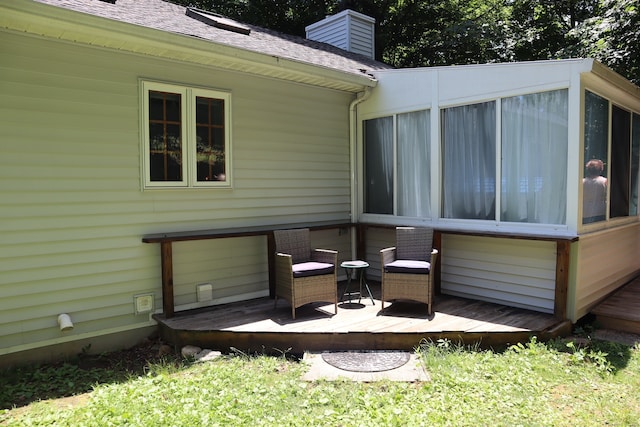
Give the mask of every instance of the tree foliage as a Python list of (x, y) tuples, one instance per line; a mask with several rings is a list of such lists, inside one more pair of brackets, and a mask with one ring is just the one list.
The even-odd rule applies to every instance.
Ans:
[(637, 84), (640, 83), (640, 4), (637, 0), (364, 0), (174, 0), (175, 3), (197, 7), (249, 23), (294, 35), (305, 36), (305, 26), (348, 8), (376, 18), (376, 58), (396, 67), (411, 67), (566, 58), (571, 57), (594, 57)]

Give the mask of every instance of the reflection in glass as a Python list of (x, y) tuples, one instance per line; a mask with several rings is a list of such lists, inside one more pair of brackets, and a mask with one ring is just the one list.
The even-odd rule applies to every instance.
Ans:
[[(606, 182), (601, 179), (594, 181), (598, 177), (607, 178), (607, 169), (608, 157), (607, 153), (608, 145), (609, 104), (607, 100), (591, 92), (585, 91), (584, 152), (585, 167), (583, 183), (583, 224), (606, 220)], [(604, 213), (601, 207), (602, 203), (601, 194), (605, 188)], [(598, 162), (602, 162), (602, 169), (595, 177), (594, 174), (599, 171), (593, 168), (599, 168)], [(591, 171), (587, 166), (590, 160), (598, 161), (591, 164)]]
[(181, 111), (181, 95), (173, 93), (149, 91), (149, 155), (150, 177), (151, 181), (181, 181), (183, 176), (182, 167), (182, 134)]
[(223, 99), (215, 99), (200, 97), (196, 97), (196, 145), (197, 167), (197, 181), (226, 181), (225, 160), (224, 104)]
[(365, 160), (364, 171), (364, 184), (365, 188), (364, 201), (364, 208), (366, 213), (385, 214), (393, 214), (393, 120), (391, 116), (364, 121), (364, 156)]

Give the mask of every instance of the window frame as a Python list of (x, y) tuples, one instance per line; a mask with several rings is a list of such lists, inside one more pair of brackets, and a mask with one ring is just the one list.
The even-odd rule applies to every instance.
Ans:
[[(140, 83), (141, 113), (141, 128), (142, 142), (141, 146), (142, 172), (142, 190), (189, 188), (230, 188), (232, 184), (231, 122), (231, 92), (221, 90), (141, 79)], [(150, 159), (151, 145), (149, 129), (149, 93), (155, 91), (181, 95), (181, 128), (180, 132), (182, 155), (182, 179), (177, 181), (151, 181), (151, 163)], [(197, 165), (196, 101), (198, 97), (222, 100), (224, 104), (223, 110), (224, 118), (224, 180), (198, 181)]]
[[(585, 148), (586, 140), (585, 119), (586, 101), (588, 92), (607, 102), (607, 127), (606, 131), (607, 145), (606, 149), (607, 155), (607, 160), (603, 174), (608, 179), (605, 216), (603, 220), (592, 222), (584, 222), (582, 207), (578, 219), (578, 227), (583, 230), (593, 230), (637, 221), (640, 212), (632, 212), (632, 206), (637, 206), (640, 198), (637, 194), (634, 200), (633, 174), (634, 170), (633, 156), (634, 152), (634, 137), (639, 131), (635, 126), (636, 121), (640, 124), (640, 111), (623, 99), (613, 96), (605, 89), (601, 89), (598, 85), (582, 85), (581, 90), (582, 109), (581, 120), (582, 131), (581, 136), (581, 170), (584, 170), (585, 164), (588, 159), (585, 158)], [(613, 133), (614, 109), (629, 115), (628, 144), (628, 170), (627, 178), (629, 186), (626, 190), (629, 196), (627, 215), (612, 215), (612, 197), (611, 178), (613, 173), (611, 157), (614, 153), (614, 137)], [(640, 152), (636, 152), (635, 167), (640, 163)], [(579, 204), (582, 205), (584, 195), (581, 189)], [(585, 175), (583, 171), (581, 178)]]
[[(362, 184), (359, 191), (361, 207), (360, 212), (361, 217), (383, 223), (394, 223), (393, 219), (401, 218), (405, 220), (422, 222), (434, 220), (432, 184), (433, 177), (432, 172), (433, 167), (432, 152), (432, 121), (433, 109), (430, 105), (421, 108), (377, 114), (367, 117), (362, 117), (359, 123), (362, 137), (361, 141), (362, 155), (359, 159), (361, 163), (361, 174)], [(400, 161), (399, 148), (400, 143), (398, 120), (399, 116), (406, 116), (416, 113), (426, 113), (428, 129), (425, 135), (428, 139), (425, 149), (427, 150), (429, 182), (426, 199), (429, 205), (430, 216), (424, 217), (403, 216), (399, 214), (398, 192), (400, 183)], [(366, 127), (368, 122), (382, 119), (390, 119), (391, 129), (391, 151), (393, 158), (391, 162), (392, 169), (391, 178), (391, 213), (385, 213), (367, 212), (368, 200), (367, 192), (368, 188), (367, 179)]]

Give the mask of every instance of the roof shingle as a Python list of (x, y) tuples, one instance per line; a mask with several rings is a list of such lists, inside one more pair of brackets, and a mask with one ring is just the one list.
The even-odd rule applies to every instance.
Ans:
[(34, 0), (38, 2), (92, 15), (167, 32), (190, 36), (216, 43), (255, 52), (359, 75), (377, 70), (393, 68), (388, 65), (361, 55), (349, 52), (327, 44), (281, 33), (260, 27), (247, 24), (241, 24), (251, 30), (248, 35), (214, 27), (187, 16), (185, 7), (160, 0), (117, 0), (114, 4), (98, 0)]

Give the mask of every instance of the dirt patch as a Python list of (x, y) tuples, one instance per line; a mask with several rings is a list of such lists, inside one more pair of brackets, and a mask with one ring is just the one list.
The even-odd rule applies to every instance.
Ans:
[(607, 329), (598, 329), (593, 334), (593, 338), (600, 340), (614, 342), (630, 346), (633, 346), (640, 343), (640, 335), (626, 332), (618, 331)]

